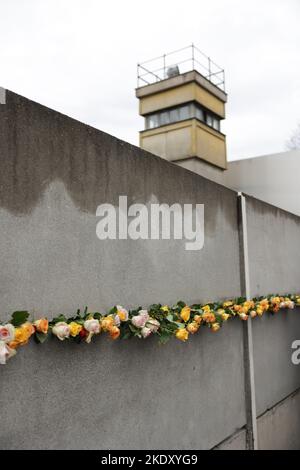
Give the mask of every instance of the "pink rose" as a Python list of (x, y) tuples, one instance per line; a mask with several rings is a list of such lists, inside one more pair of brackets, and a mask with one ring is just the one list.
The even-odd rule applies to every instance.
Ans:
[(8, 325), (0, 326), (0, 341), (5, 341), (3, 342), (8, 343), (14, 340), (15, 334), (15, 329), (13, 325), (11, 324), (6, 324)]
[(16, 351), (13, 349), (9, 348), (5, 342), (4, 341), (0, 341), (0, 364), (4, 365), (8, 359), (16, 354)]
[(143, 328), (146, 324), (149, 319), (149, 315), (147, 311), (148, 310), (140, 310), (138, 315), (134, 316), (131, 320), (132, 324), (136, 327), (139, 328)]

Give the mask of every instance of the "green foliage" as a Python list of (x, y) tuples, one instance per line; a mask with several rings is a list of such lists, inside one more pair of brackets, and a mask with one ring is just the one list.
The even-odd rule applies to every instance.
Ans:
[(12, 315), (11, 323), (14, 327), (18, 327), (25, 323), (27, 320), (29, 316), (29, 313), (26, 311), (15, 311)]
[(44, 343), (48, 337), (48, 334), (46, 334), (39, 332), (36, 331), (35, 334), (35, 338), (38, 343)]

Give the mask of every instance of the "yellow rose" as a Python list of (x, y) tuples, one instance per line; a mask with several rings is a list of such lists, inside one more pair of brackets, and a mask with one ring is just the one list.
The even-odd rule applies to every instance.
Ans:
[(176, 331), (176, 338), (184, 342), (187, 341), (189, 334), (189, 333), (185, 328), (181, 328)]
[(260, 305), (263, 310), (267, 311), (269, 308), (269, 303), (268, 299), (262, 299), (264, 300), (260, 301)]
[(79, 324), (75, 322), (71, 322), (69, 325), (70, 331), (70, 335), (73, 337), (77, 337), (75, 336), (79, 335), (79, 334), (83, 327)]
[(224, 313), (221, 314), (221, 317), (224, 322), (228, 320), (230, 316), (230, 314), (228, 314), (224, 312)]
[(187, 331), (192, 334), (196, 333), (198, 331), (199, 327), (198, 322), (197, 324), (194, 320), (194, 322), (189, 323), (187, 327)]
[(119, 310), (118, 309), (117, 314), (122, 322), (126, 321), (128, 317), (125, 312)]
[(22, 326), (15, 329), (15, 337), (11, 347), (15, 347), (19, 345), (26, 345), (30, 337), (34, 332), (34, 328), (32, 324), (28, 322), (27, 322), (22, 325)]
[(242, 313), (247, 314), (250, 308), (249, 306), (244, 304), (241, 308), (239, 312)]
[(262, 308), (261, 307), (257, 307), (256, 311), (257, 313), (257, 315), (262, 316), (264, 312)]
[(109, 331), (114, 325), (114, 319), (112, 315), (109, 315), (101, 320), (101, 326), (104, 332), (105, 331)]
[(181, 311), (180, 316), (184, 322), (188, 322), (190, 318), (190, 314), (191, 310), (188, 306), (185, 306)]
[(211, 328), (213, 332), (217, 332), (220, 328), (220, 325), (217, 323), (213, 323), (211, 327)]
[(208, 305), (206, 305), (202, 307), (202, 310), (204, 310), (204, 312), (210, 312), (211, 310), (210, 306)]
[(233, 305), (233, 302), (231, 301), (227, 301), (223, 303), (223, 307), (226, 308), (227, 308)]
[(169, 307), (166, 305), (164, 306), (162, 306), (161, 309), (162, 311), (167, 312), (169, 311)]
[(117, 305), (117, 314), (121, 322), (124, 322), (128, 320), (128, 311), (123, 307), (119, 305)]

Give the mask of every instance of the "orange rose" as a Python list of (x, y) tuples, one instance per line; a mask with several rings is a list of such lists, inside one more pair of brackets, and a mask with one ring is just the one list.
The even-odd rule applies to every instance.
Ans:
[(187, 331), (192, 334), (193, 334), (197, 332), (199, 328), (199, 324), (195, 322), (192, 322), (187, 325)]
[(44, 334), (47, 334), (48, 332), (49, 323), (47, 319), (43, 318), (44, 319), (40, 319), (34, 322), (34, 327), (35, 325), (36, 331), (37, 331)]
[(202, 316), (200, 315), (195, 315), (194, 317), (194, 321), (199, 325), (201, 324), (202, 320)]
[(207, 312), (205, 313), (204, 313), (202, 317), (205, 322), (208, 323), (214, 323), (216, 320), (215, 314), (212, 312)]
[(120, 329), (116, 326), (112, 326), (109, 330), (109, 335), (111, 339), (116, 340), (120, 335)]

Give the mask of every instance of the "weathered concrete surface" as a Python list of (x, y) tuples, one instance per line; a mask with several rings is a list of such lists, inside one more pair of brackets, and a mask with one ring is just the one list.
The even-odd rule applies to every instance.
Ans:
[[(300, 432), (300, 389), (280, 402), (267, 411), (261, 416), (259, 416), (257, 421), (258, 433), (258, 450), (300, 450), (300, 442), (299, 438)], [(246, 431), (242, 429), (213, 449), (218, 450), (246, 450)]]
[(294, 215), (251, 197), (247, 197), (247, 213), (248, 233), (250, 276), (251, 292), (252, 296), (274, 293), (285, 293), (298, 292), (300, 284), (300, 252), (299, 248), (300, 238), (300, 218)]
[[(7, 91), (7, 104), (0, 108), (0, 154), (1, 162), (0, 185), (1, 217), (0, 258), (5, 268), (1, 270), (0, 297), (1, 312), (5, 315), (18, 308), (35, 310), (36, 314), (65, 312), (69, 314), (86, 304), (92, 309), (108, 308), (118, 302), (129, 306), (154, 303), (153, 301), (174, 302), (182, 298), (190, 302), (239, 295), (240, 291), (236, 197), (235, 193), (110, 136)], [(119, 195), (128, 195), (128, 205), (133, 202), (196, 203), (205, 204), (205, 248), (196, 252), (185, 251), (185, 240), (167, 241), (99, 240), (96, 236), (96, 209), (99, 204), (110, 203), (117, 205)]]
[(259, 449), (264, 450), (300, 450), (300, 391), (298, 391), (284, 400), (272, 409), (258, 419), (258, 433)]
[(234, 434), (234, 435), (227, 439), (212, 450), (246, 450), (246, 433), (245, 429), (242, 429)]
[(98, 341), (90, 345), (63, 344), (54, 339), (41, 346), (33, 344), (23, 348), (7, 367), (1, 368), (1, 385), (0, 390), (1, 414), (0, 449), (22, 448), (49, 449), (209, 449), (244, 425), (245, 420), (244, 405), (242, 342), (242, 329), (240, 323), (231, 323), (226, 326), (219, 335), (217, 341), (215, 335), (204, 329), (201, 335), (184, 344), (174, 340), (159, 348), (154, 338), (146, 341), (112, 342), (101, 337)]
[[(29, 309), (36, 316), (63, 313), (70, 314), (87, 304), (91, 310), (105, 309), (119, 303), (129, 307), (161, 301), (171, 303), (182, 298), (188, 302), (212, 300), (240, 295), (241, 287), (237, 203), (236, 193), (107, 135), (7, 91), (5, 105), (0, 105), (0, 218), (1, 222), (0, 243), (1, 280), (0, 285), (1, 321), (16, 309)], [(108, 343), (103, 338), (89, 346), (66, 345), (53, 339), (41, 347), (33, 344), (22, 349), (9, 365), (0, 369), (1, 379), (0, 391), (1, 413), (0, 448), (95, 448), (202, 449), (213, 448), (238, 431), (238, 435), (230, 445), (242, 446), (245, 411), (242, 324), (230, 321), (217, 336), (205, 330), (186, 345), (175, 341), (159, 348), (152, 339), (146, 342)], [(117, 205), (119, 195), (128, 195), (129, 202), (200, 203), (205, 204), (205, 247), (199, 252), (184, 251), (185, 241), (99, 241), (96, 235), (96, 207), (103, 202)], [(299, 291), (299, 222), (297, 218), (251, 199), (248, 209), (251, 282), (255, 293)], [(254, 321), (256, 382), (259, 414), (275, 404), (299, 387), (297, 372), (290, 364), (290, 340), (296, 338), (300, 317), (294, 312)]]
[(291, 346), (294, 340), (300, 339), (300, 310), (299, 308), (294, 311), (283, 311), (273, 316), (267, 315), (253, 321), (253, 338), (255, 381), (257, 409), (257, 414), (260, 415), (300, 387), (300, 366), (294, 365), (291, 360), (292, 352)]
[[(285, 293), (300, 292), (300, 218), (251, 197), (247, 197), (247, 212), (251, 292), (253, 296), (269, 293)], [(292, 364), (291, 359), (292, 352), (291, 347), (293, 341), (300, 338), (300, 316), (298, 311), (291, 311), (281, 312), (273, 317), (268, 315), (253, 322), (253, 339), (257, 409), (258, 414), (260, 415), (300, 387), (300, 380), (299, 367)]]

